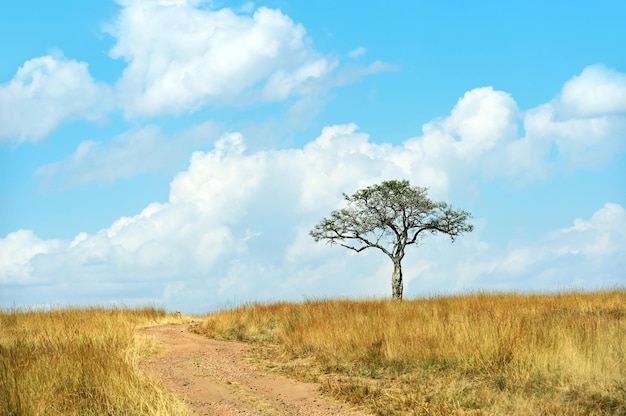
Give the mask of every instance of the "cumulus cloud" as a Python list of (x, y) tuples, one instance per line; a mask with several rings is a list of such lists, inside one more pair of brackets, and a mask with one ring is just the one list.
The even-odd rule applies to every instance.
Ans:
[[(326, 211), (337, 206), (343, 191), (349, 191), (381, 179), (395, 176), (394, 162), (385, 162), (385, 146), (370, 143), (366, 134), (356, 132), (356, 125), (326, 127), (318, 138), (302, 149), (270, 150), (247, 153), (241, 134), (235, 133), (224, 135), (210, 152), (194, 152), (188, 168), (172, 180), (168, 202), (151, 204), (136, 216), (121, 218), (109, 227), (93, 235), (81, 234), (55, 251), (40, 257), (36, 265), (28, 263), (27, 274), (14, 275), (12, 263), (2, 266), (16, 285), (31, 279), (65, 281), (95, 282), (105, 288), (126, 282), (131, 287), (142, 287), (151, 283), (160, 287), (177, 287), (177, 291), (168, 290), (169, 296), (180, 296), (170, 301), (179, 303), (182, 298), (203, 293), (205, 305), (215, 304), (233, 297), (250, 299), (259, 296), (264, 298), (293, 296), (297, 293), (322, 294), (333, 277), (320, 271), (297, 256), (298, 250), (290, 245), (302, 240), (306, 230)], [(353, 291), (349, 281), (332, 287), (346, 295)], [(325, 247), (301, 250), (307, 257), (314, 253), (319, 259)], [(347, 267), (344, 257), (339, 260)]]
[[(524, 127), (526, 135), (515, 149), (528, 156), (527, 161), (532, 156), (543, 163), (551, 162), (570, 171), (580, 168), (596, 168), (603, 165), (614, 155), (626, 150), (626, 140), (623, 133), (626, 129), (626, 75), (598, 64), (584, 69), (580, 75), (574, 77), (565, 84), (560, 94), (550, 102), (527, 111), (524, 118)], [(546, 160), (552, 146), (556, 150), (558, 160)], [(540, 170), (545, 170), (545, 166), (540, 166)]]
[(94, 81), (89, 73), (86, 63), (53, 56), (43, 56), (26, 61), (18, 70), (12, 80), (4, 84), (0, 84), (0, 140), (14, 142), (37, 141), (45, 137), (61, 125), (69, 121), (83, 119), (90, 121), (102, 120), (113, 107), (113, 98), (111, 90), (107, 85)]
[[(520, 111), (512, 97), (508, 93), (488, 87), (474, 89), (465, 93), (447, 117), (434, 120), (424, 125), (422, 135), (406, 142), (406, 146), (412, 150), (439, 160), (436, 166), (442, 166), (446, 172), (473, 174), (480, 173), (484, 178), (505, 177), (518, 184), (523, 184), (579, 169), (597, 168), (607, 163), (612, 157), (625, 151), (626, 111), (621, 97), (626, 95), (626, 75), (600, 66), (591, 66), (565, 84), (560, 94), (551, 101), (525, 111)], [(595, 98), (597, 93), (609, 89), (613, 92), (607, 96), (607, 103)]]
[(626, 75), (617, 71), (598, 64), (585, 68), (580, 75), (574, 77), (565, 84), (557, 101), (558, 112), (561, 118), (580, 118), (617, 115), (626, 113)]
[[(88, 293), (87, 301), (106, 299), (153, 299), (173, 308), (199, 312), (234, 302), (328, 296), (387, 296), (389, 292), (389, 260), (375, 250), (356, 255), (315, 243), (307, 233), (319, 220), (342, 203), (342, 194), (387, 179), (405, 178), (417, 185), (430, 187), (430, 197), (457, 205), (480, 179), (506, 175), (512, 180), (536, 178), (533, 168), (557, 169), (564, 166), (586, 167), (577, 161), (587, 148), (572, 147), (566, 152), (562, 140), (571, 139), (575, 131), (541, 129), (536, 117), (547, 112), (546, 128), (565, 121), (558, 113), (563, 93), (551, 102), (522, 113), (510, 95), (487, 87), (471, 90), (462, 96), (448, 115), (426, 123), (421, 134), (397, 145), (374, 142), (354, 124), (326, 126), (317, 137), (301, 148), (249, 151), (242, 133), (233, 132), (222, 135), (210, 151), (194, 151), (187, 167), (172, 179), (168, 201), (150, 204), (138, 215), (123, 217), (94, 235), (81, 233), (72, 241), (43, 241), (29, 231), (13, 232), (0, 241), (0, 275), (8, 285), (3, 285), (3, 301), (16, 302), (38, 290), (58, 299)], [(553, 290), (571, 286), (593, 288), (624, 283), (625, 257), (622, 248), (626, 242), (626, 212), (620, 204), (607, 203), (589, 218), (578, 218), (566, 229), (549, 231), (538, 241), (516, 241), (504, 247), (482, 240), (480, 228), (451, 245), (445, 238), (434, 238), (405, 260), (406, 296), (471, 289)], [(621, 151), (611, 132), (621, 131), (619, 105), (609, 110), (611, 129), (588, 130), (586, 139), (599, 151), (614, 154)], [(141, 145), (143, 130), (122, 140), (121, 148), (133, 148), (134, 139)], [(583, 123), (607, 116), (596, 112), (589, 116), (566, 119)]]
[(114, 58), (122, 58), (129, 63), (117, 87), (126, 116), (152, 116), (172, 113), (177, 114), (195, 110), (204, 105), (237, 105), (252, 101), (276, 101), (315, 90), (317, 84), (328, 76), (338, 64), (335, 59), (323, 56), (314, 50), (304, 28), (279, 10), (261, 7), (252, 14), (239, 14), (228, 8), (213, 10), (203, 6), (201, 1), (182, 1), (178, 2), (131, 0), (122, 2), (123, 7), (117, 19), (108, 31), (117, 39), (109, 54)]
[(575, 220), (573, 226), (554, 233), (549, 236), (549, 243), (556, 247), (553, 251), (556, 255), (571, 254), (582, 254), (590, 260), (598, 257), (614, 255), (620, 256), (623, 262), (626, 256), (622, 249), (624, 240), (626, 240), (626, 210), (620, 205), (613, 203), (607, 203), (588, 220), (580, 219)]
[(626, 241), (626, 210), (620, 204), (607, 203), (587, 219), (574, 219), (572, 227), (548, 232), (538, 241), (517, 242), (504, 249), (483, 244), (483, 249), (473, 255), (472, 262), (468, 261), (461, 267), (458, 284), (459, 288), (480, 288), (490, 285), (494, 288), (506, 290), (517, 289), (540, 291), (566, 288), (589, 289), (623, 286), (626, 281), (623, 271), (626, 267), (626, 256), (622, 249)]
[[(435, 121), (425, 135), (398, 146), (374, 143), (353, 124), (326, 127), (317, 138), (300, 149), (247, 151), (242, 134), (232, 132), (221, 137), (210, 151), (193, 152), (188, 168), (173, 177), (167, 202), (151, 204), (135, 216), (123, 217), (94, 235), (80, 234), (71, 242), (43, 242), (29, 232), (6, 236), (1, 243), (24, 255), (7, 255), (0, 266), (5, 280), (12, 282), (3, 297), (9, 301), (19, 298), (18, 289), (29, 282), (52, 285), (61, 297), (70, 285), (76, 294), (88, 290), (90, 299), (152, 299), (173, 308), (201, 312), (234, 302), (330, 296), (388, 296), (390, 267), (386, 258), (375, 250), (356, 255), (314, 242), (307, 233), (316, 222), (342, 203), (341, 194), (385, 179), (407, 178), (416, 184), (430, 186), (432, 198), (454, 202), (459, 192), (450, 190), (464, 178), (448, 165), (438, 166), (450, 156), (460, 164), (494, 148), (512, 134), (509, 124), (479, 114), (499, 101), (509, 110), (515, 108), (507, 95), (484, 89), (465, 96), (448, 118)], [(549, 233), (540, 241), (520, 242), (505, 248), (493, 247), (481, 239), (479, 230), (452, 245), (444, 238), (435, 237), (406, 260), (407, 296), (477, 288), (553, 290), (565, 286), (599, 286), (622, 282), (617, 272), (624, 269), (624, 255), (617, 249), (626, 243), (626, 215), (622, 206), (608, 203), (589, 219), (577, 219), (570, 228)], [(482, 172), (476, 164), (469, 162), (459, 172)], [(89, 290), (92, 284), (101, 288), (100, 298)], [(585, 275), (599, 277), (591, 282)], [(471, 143), (481, 137), (486, 141)], [(499, 131), (498, 141), (492, 136)]]
[[(262, 7), (255, 10), (252, 3), (247, 3), (238, 11), (229, 8), (213, 9), (212, 2), (200, 0), (167, 1), (139, 0), (119, 0), (120, 11), (116, 19), (107, 26), (107, 32), (115, 38), (115, 44), (108, 53), (112, 58), (125, 60), (128, 64), (114, 87), (94, 80), (90, 75), (87, 64), (59, 56), (45, 56), (27, 60), (8, 83), (0, 84), (0, 141), (20, 142), (41, 140), (64, 123), (79, 120), (98, 121), (103, 119), (116, 107), (121, 108), (128, 118), (190, 113), (205, 106), (230, 106), (241, 107), (251, 104), (284, 101), (295, 97), (294, 112), (311, 109), (312, 113), (300, 119), (310, 118), (319, 111), (316, 104), (328, 89), (357, 81), (370, 74), (391, 70), (391, 66), (378, 61), (362, 66), (343, 67), (335, 56), (320, 54), (313, 47), (304, 27), (279, 10)], [(96, 143), (85, 142), (81, 151), (92, 152)]]
[(491, 86), (468, 91), (458, 101), (449, 116), (434, 120), (424, 125), (422, 136), (408, 140), (404, 145), (411, 151), (430, 161), (431, 169), (444, 171), (438, 174), (442, 178), (450, 174), (463, 175), (479, 173), (488, 176), (501, 175), (506, 163), (502, 159), (502, 153), (518, 139), (517, 133), (520, 114), (515, 102), (508, 92), (494, 90)]
[(19, 230), (8, 234), (5, 238), (0, 239), (0, 281), (3, 285), (13, 283), (17, 283), (21, 285), (27, 285), (33, 283), (33, 270), (37, 256), (53, 252), (63, 248), (64, 244), (59, 240), (43, 240), (34, 235), (33, 231), (27, 230)]

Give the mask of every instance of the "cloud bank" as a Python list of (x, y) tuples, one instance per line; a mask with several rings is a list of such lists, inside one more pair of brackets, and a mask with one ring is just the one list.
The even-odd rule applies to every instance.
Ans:
[[(136, 126), (106, 142), (85, 140), (67, 158), (41, 167), (36, 173), (46, 181), (66, 186), (105, 183), (159, 170), (189, 158), (187, 167), (172, 177), (167, 200), (149, 204), (141, 212), (122, 217), (95, 234), (80, 233), (71, 240), (42, 239), (32, 230), (15, 230), (0, 239), (0, 305), (75, 304), (152, 302), (187, 312), (199, 312), (252, 300), (302, 299), (329, 296), (389, 296), (390, 262), (379, 252), (353, 253), (315, 243), (307, 232), (341, 202), (341, 195), (385, 179), (407, 178), (415, 185), (430, 186), (430, 195), (472, 211), (472, 202), (480, 199), (479, 183), (498, 178), (521, 187), (581, 169), (599, 168), (626, 149), (626, 74), (593, 64), (565, 83), (560, 93), (550, 102), (522, 111), (509, 93), (488, 87), (467, 90), (448, 114), (424, 124), (421, 133), (399, 144), (375, 143), (353, 123), (328, 126), (301, 148), (249, 151), (242, 132), (225, 132), (208, 121), (183, 132), (165, 133), (153, 118), (170, 115), (181, 117), (202, 109), (251, 107), (281, 102), (291, 104), (287, 117), (265, 127), (270, 134), (281, 124), (295, 125), (323, 107), (325, 91), (394, 68), (382, 62), (357, 65), (367, 54), (363, 46), (348, 52), (353, 64), (343, 65), (338, 56), (317, 51), (303, 26), (276, 9), (246, 5), (239, 10), (213, 8), (213, 2), (198, 0), (119, 0), (120, 12), (106, 29), (115, 42), (108, 55), (127, 64), (114, 85), (100, 83), (91, 76), (87, 63), (53, 55), (28, 59), (8, 82), (0, 84), (0, 141), (19, 143), (42, 140), (65, 123), (81, 120), (98, 123), (119, 111)], [(546, 231), (540, 239), (497, 246), (484, 238), (480, 228), (451, 245), (447, 239), (434, 237), (408, 256), (405, 264), (406, 296), (476, 289), (552, 290), (567, 287), (593, 288), (624, 284), (626, 225), (625, 207), (605, 200), (589, 218), (572, 218), (570, 227)], [(490, 218), (475, 218), (478, 225), (488, 224)], [(200, 143), (206, 151), (194, 151)]]
[[(26, 229), (11, 233), (0, 241), (0, 276), (3, 301), (21, 303), (23, 288), (28, 288), (28, 301), (61, 303), (152, 300), (174, 309), (197, 312), (250, 300), (298, 299), (328, 296), (388, 296), (390, 267), (383, 255), (374, 251), (356, 255), (314, 242), (307, 232), (341, 203), (342, 195), (384, 179), (405, 178), (417, 185), (430, 187), (431, 198), (466, 204), (479, 194), (476, 181), (505, 176), (513, 183), (533, 180), (567, 169), (588, 167), (588, 161), (580, 155), (592, 147), (601, 156), (623, 152), (623, 140), (616, 139), (626, 117), (617, 98), (615, 106), (585, 104), (585, 112), (566, 112), (563, 108), (578, 108), (574, 98), (586, 100), (585, 94), (570, 94), (571, 88), (584, 90), (585, 83), (613, 79), (614, 72), (595, 66), (565, 84), (563, 92), (551, 102), (522, 113), (509, 94), (489, 88), (473, 89), (462, 96), (448, 115), (425, 124), (422, 134), (397, 145), (374, 143), (353, 124), (329, 126), (302, 148), (248, 151), (241, 133), (225, 133), (209, 151), (193, 152), (187, 169), (178, 173), (171, 182), (168, 201), (151, 204), (137, 215), (121, 218), (94, 235), (80, 234), (72, 241), (42, 240)], [(626, 244), (626, 213), (623, 207), (609, 201), (589, 218), (572, 218), (570, 228), (549, 231), (538, 241), (519, 241), (508, 247), (497, 247), (482, 239), (480, 229), (451, 245), (445, 238), (433, 238), (406, 258), (406, 296), (475, 289), (555, 290), (565, 287), (593, 288), (624, 284), (619, 271), (626, 269), (626, 258), (620, 248)], [(478, 223), (488, 222), (489, 218), (477, 218)], [(579, 128), (563, 127), (572, 123)]]

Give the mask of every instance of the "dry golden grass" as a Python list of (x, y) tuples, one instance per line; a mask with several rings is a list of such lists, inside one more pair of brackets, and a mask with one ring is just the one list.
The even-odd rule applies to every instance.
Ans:
[(187, 415), (188, 411), (183, 403), (162, 388), (158, 382), (142, 373), (138, 367), (140, 360), (153, 352), (155, 345), (149, 338), (136, 336), (134, 329), (141, 326), (151, 325), (184, 319), (178, 315), (168, 315), (163, 310), (147, 307), (138, 309), (109, 309), (99, 308), (77, 309), (63, 309), (48, 311), (22, 310), (0, 311), (0, 415), (82, 415)]
[(194, 330), (212, 337), (256, 342), (257, 355), (267, 367), (303, 379), (321, 382), (326, 392), (345, 401), (357, 404), (378, 415), (535, 415), (626, 415), (626, 290), (592, 293), (565, 293), (552, 295), (480, 294), (399, 302), (385, 301), (313, 301), (297, 304), (251, 305), (206, 316)]

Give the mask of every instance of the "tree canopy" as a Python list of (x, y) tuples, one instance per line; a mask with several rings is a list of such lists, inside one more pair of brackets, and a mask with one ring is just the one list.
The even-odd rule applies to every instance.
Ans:
[(454, 209), (445, 202), (434, 202), (427, 197), (428, 188), (411, 186), (408, 180), (389, 180), (357, 191), (352, 195), (343, 194), (348, 206), (344, 208), (333, 211), (329, 217), (322, 220), (309, 234), (317, 241), (323, 240), (332, 245), (336, 244), (358, 252), (371, 248), (377, 248), (386, 254), (394, 264), (394, 271), (392, 277), (392, 298), (401, 300), (403, 289), (401, 264), (407, 246), (420, 243), (423, 236), (430, 234), (443, 233), (449, 235), (452, 241), (462, 234), (473, 230), (473, 225), (466, 222), (472, 214), (459, 209)]

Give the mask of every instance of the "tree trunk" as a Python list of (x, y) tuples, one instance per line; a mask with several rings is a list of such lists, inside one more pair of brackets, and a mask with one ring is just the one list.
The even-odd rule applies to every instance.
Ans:
[(403, 292), (403, 282), (401, 264), (400, 260), (394, 260), (394, 268), (392, 276), (392, 300), (402, 300)]

